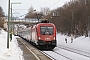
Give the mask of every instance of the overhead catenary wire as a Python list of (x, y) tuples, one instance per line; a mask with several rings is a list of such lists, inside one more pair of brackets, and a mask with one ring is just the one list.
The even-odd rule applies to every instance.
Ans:
[[(41, 8), (45, 6), (46, 4), (50, 2), (50, 0), (47, 1), (42, 5), (39, 7)], [(38, 10), (39, 10), (39, 9), (38, 8)]]
[[(55, 3), (48, 8), (51, 8), (52, 7), (60, 1), (61, 0), (57, 0), (59, 1), (53, 2)], [(39, 8), (46, 6), (45, 5), (50, 2), (50, 0), (46, 1), (48, 2), (44, 2), (46, 3)]]
[(51, 0), (48, 0), (48, 1), (44, 3), (46, 4), (42, 5), (42, 8), (44, 6)]
[(27, 9), (11, 9), (14, 10), (29, 10)]
[[(52, 5), (48, 8), (51, 8), (52, 7), (60, 1), (61, 0), (56, 1), (53, 5)], [(50, 3), (50, 0), (49, 0), (45, 2), (41, 7), (45, 6), (49, 1)], [(29, 10), (27, 9), (11, 9), (14, 10), (16, 12), (15, 10)], [(20, 16), (20, 17), (25, 15), (27, 14), (21, 15), (18, 13)]]
[[(51, 8), (52, 7), (60, 1), (61, 0), (56, 1), (53, 5), (52, 5), (48, 8)], [(46, 5), (50, 0), (46, 1), (48, 2), (44, 2), (46, 3), (40, 7), (40, 8)]]
[(16, 9), (12, 9), (14, 12), (20, 15), (19, 13), (14, 10)]
[(27, 9), (12, 9), (13, 11), (19, 15), (19, 17), (20, 17), (24, 16), (28, 13), (21, 15), (17, 12), (14, 10), (29, 10)]
[[(15, 10), (29, 10), (27, 9), (11, 9), (14, 10), (16, 12)], [(18, 13), (19, 15), (19, 17), (21, 17), (27, 14), (21, 15)]]
[(49, 7), (50, 8), (54, 6), (54, 5), (60, 1), (61, 0), (58, 0), (58, 1), (54, 3), (54, 4)]

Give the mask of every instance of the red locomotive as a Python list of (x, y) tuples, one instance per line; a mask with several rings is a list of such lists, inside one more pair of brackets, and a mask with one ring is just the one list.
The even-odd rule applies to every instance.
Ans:
[(54, 24), (52, 23), (47, 23), (47, 21), (43, 22), (42, 22), (28, 28), (24, 30), (19, 32), (19, 35), (30, 42), (31, 42), (40, 49), (44, 49), (51, 50), (55, 48), (56, 46), (56, 28)]

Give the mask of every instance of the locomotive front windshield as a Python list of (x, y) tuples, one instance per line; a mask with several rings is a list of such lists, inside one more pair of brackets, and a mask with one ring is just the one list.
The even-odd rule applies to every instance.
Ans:
[(41, 35), (52, 35), (53, 34), (53, 30), (54, 30), (52, 26), (41, 26), (40, 29)]

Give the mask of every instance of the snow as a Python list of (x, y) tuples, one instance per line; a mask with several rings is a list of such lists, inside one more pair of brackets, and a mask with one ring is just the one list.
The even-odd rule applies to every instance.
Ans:
[(1, 39), (0, 44), (0, 60), (24, 60), (22, 54), (23, 56), (23, 51), (21, 51), (21, 50), (18, 46), (18, 44), (16, 38), (18, 37), (14, 36), (13, 37), (13, 38), (9, 45), (9, 50), (7, 47), (7, 32), (6, 32), (3, 30), (0, 31), (1, 32), (0, 35), (0, 41)]
[[(73, 36), (73, 42), (71, 44), (71, 37), (64, 35), (63, 35), (59, 33), (58, 35), (57, 33), (57, 46), (61, 45), (68, 47), (74, 48), (77, 49), (90, 53), (90, 45), (89, 47), (90, 43), (90, 38), (89, 37), (81, 36), (77, 38), (74, 38)], [(90, 60), (90, 58), (85, 57), (71, 52), (69, 52), (65, 50), (61, 49), (59, 49), (56, 47), (54, 50), (57, 52), (61, 53), (59, 54), (64, 54), (69, 57), (73, 59), (74, 60)], [(65, 38), (67, 38), (67, 43), (65, 42)], [(57, 59), (58, 60), (61, 58)], [(61, 60), (63, 60), (62, 58)], [(66, 60), (65, 58), (64, 60)], [(51, 55), (52, 55), (52, 54), (51, 53)]]
[[(86, 60), (90, 60), (90, 58), (82, 56), (83, 55), (76, 54), (72, 52), (58, 48), (60, 45), (61, 45), (72, 48), (76, 49), (90, 53), (90, 45), (89, 47), (90, 43), (90, 35), (89, 37), (81, 36), (77, 38), (74, 38), (73, 36), (73, 41), (71, 44), (71, 37), (64, 35), (63, 35), (59, 33), (57, 35), (57, 47), (53, 50), (56, 52), (62, 54), (60, 55), (64, 55), (70, 58), (69, 60)], [(43, 51), (46, 53), (55, 58), (57, 60), (67, 60), (69, 59), (66, 59), (66, 58), (62, 56), (57, 56), (55, 53), (54, 55), (52, 51), (52, 54), (51, 51)], [(67, 43), (65, 42), (65, 38), (67, 38)]]
[[(58, 47), (60, 45), (62, 45), (74, 48), (82, 50), (88, 52), (90, 52), (90, 45), (89, 47), (90, 42), (90, 38), (89, 37), (81, 36), (77, 38), (74, 38), (73, 36), (73, 43), (71, 43), (71, 37), (65, 36), (66, 35), (57, 34), (57, 43)], [(67, 43), (65, 42), (65, 38), (67, 38)]]
[[(23, 56), (23, 52), (18, 45), (17, 41), (16, 37), (17, 39), (17, 36), (13, 36), (13, 38), (11, 42), (10, 40), (9, 49), (7, 47), (7, 32), (6, 32), (3, 30), (0, 31), (1, 32), (0, 35), (0, 41), (1, 39), (0, 44), (0, 60), (24, 60)], [(82, 36), (77, 38), (73, 38), (73, 42), (71, 44), (71, 37), (64, 35), (63, 35), (59, 33), (57, 35), (57, 46), (61, 45), (74, 48), (88, 52), (90, 52), (90, 45), (89, 47), (90, 43), (90, 37), (88, 37)], [(70, 52), (60, 49), (58, 49), (57, 47), (53, 50), (56, 50), (56, 52), (64, 53), (65, 54), (72, 58), (72, 59), (77, 60), (90, 60), (90, 58), (87, 58), (77, 54), (74, 54)], [(57, 55), (56, 59), (58, 60), (62, 59), (60, 60), (66, 60), (68, 59), (64, 59), (61, 55), (61, 58), (60, 56), (58, 57)], [(53, 56), (56, 56), (50, 52), (51, 53), (47, 53)], [(67, 43), (65, 42), (65, 38), (67, 38)]]

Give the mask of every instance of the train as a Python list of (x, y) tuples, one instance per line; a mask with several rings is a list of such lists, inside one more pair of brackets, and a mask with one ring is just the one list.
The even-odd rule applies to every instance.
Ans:
[(18, 35), (26, 40), (31, 43), (35, 46), (39, 48), (39, 49), (52, 50), (57, 46), (56, 35), (56, 26), (52, 23), (48, 22), (50, 21), (45, 20), (39, 23), (29, 27), (21, 30), (19, 32), (18, 30)]

